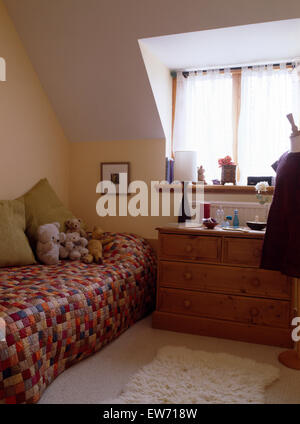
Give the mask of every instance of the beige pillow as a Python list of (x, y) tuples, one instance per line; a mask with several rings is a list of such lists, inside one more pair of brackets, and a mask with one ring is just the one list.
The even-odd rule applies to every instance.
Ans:
[(34, 256), (25, 233), (25, 208), (23, 200), (11, 200), (9, 201), (0, 201), (0, 235), (1, 233), (0, 242), (0, 267), (24, 265), (36, 263)]
[(36, 238), (38, 226), (54, 222), (60, 222), (60, 231), (64, 231), (64, 225), (65, 221), (75, 217), (62, 203), (49, 183), (47, 179), (41, 179), (34, 187), (22, 196), (25, 204), (26, 226), (26, 233), (32, 246), (35, 247), (36, 243)]

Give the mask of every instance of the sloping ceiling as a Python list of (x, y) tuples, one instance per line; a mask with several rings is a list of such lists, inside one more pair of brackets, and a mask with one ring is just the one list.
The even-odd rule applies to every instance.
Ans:
[(72, 141), (96, 141), (100, 140), (162, 138), (164, 134), (139, 48), (138, 39), (142, 38), (239, 25), (300, 17), (300, 0), (294, 0), (208, 0), (32, 0), (4, 0), (32, 62), (55, 110), (67, 136)]
[(285, 20), (207, 30), (143, 39), (142, 43), (155, 53), (156, 58), (170, 70), (194, 70), (215, 68), (220, 66), (242, 66), (248, 64), (263, 64), (293, 61), (300, 61), (300, 18)]

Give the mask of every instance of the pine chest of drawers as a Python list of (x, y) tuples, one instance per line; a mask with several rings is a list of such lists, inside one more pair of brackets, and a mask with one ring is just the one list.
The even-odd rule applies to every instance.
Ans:
[(181, 224), (174, 224), (159, 228), (158, 256), (159, 260), (156, 310), (153, 315), (153, 327), (162, 329), (206, 335), (291, 348), (292, 344), (290, 324), (293, 316), (291, 279), (276, 271), (263, 270), (259, 268), (264, 233), (255, 232), (243, 233), (217, 229), (213, 230), (205, 230), (185, 227)]

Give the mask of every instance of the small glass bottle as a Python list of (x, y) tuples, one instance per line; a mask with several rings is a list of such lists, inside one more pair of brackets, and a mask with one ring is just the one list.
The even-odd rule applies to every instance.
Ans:
[(224, 211), (221, 205), (220, 207), (220, 223), (221, 227), (224, 227), (224, 222), (225, 224), (224, 217)]
[(233, 226), (235, 228), (239, 227), (239, 224), (238, 211), (236, 208), (234, 211)]
[(217, 221), (219, 225), (223, 227), (224, 225), (224, 211), (221, 205), (220, 205), (216, 212), (216, 221)]
[(232, 220), (232, 216), (228, 216), (230, 215), (226, 216), (224, 223), (224, 227), (230, 227), (230, 221)]

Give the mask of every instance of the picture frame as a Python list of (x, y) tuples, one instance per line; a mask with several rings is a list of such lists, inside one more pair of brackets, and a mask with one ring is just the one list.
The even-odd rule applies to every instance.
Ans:
[(130, 163), (128, 162), (104, 162), (100, 163), (100, 181), (108, 180), (114, 183), (116, 187), (116, 193), (119, 194), (128, 194), (128, 192), (122, 192), (120, 191), (119, 182), (119, 174), (122, 173), (126, 173), (127, 175), (127, 179), (128, 185), (130, 182)]

